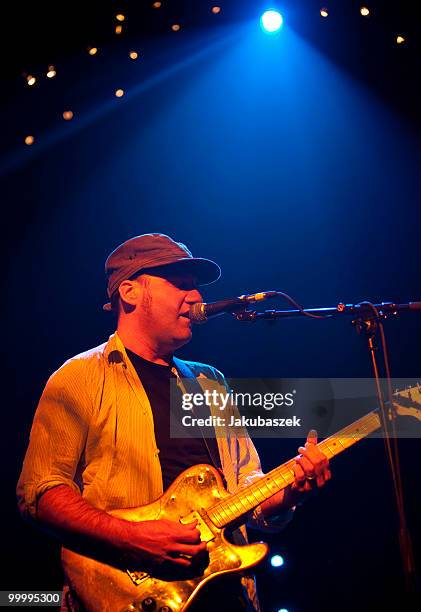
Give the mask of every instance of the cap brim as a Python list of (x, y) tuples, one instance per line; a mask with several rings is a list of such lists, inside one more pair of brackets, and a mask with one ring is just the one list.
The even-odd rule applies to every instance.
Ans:
[[(187, 258), (182, 258), (175, 262), (159, 267), (168, 270), (172, 268), (181, 268), (183, 271), (192, 273), (196, 277), (196, 281), (199, 286), (212, 284), (220, 278), (221, 274), (221, 269), (216, 263), (211, 260), (203, 258), (185, 257)], [(153, 269), (158, 271), (158, 266)]]
[[(168, 263), (160, 266), (156, 266), (148, 268), (143, 268), (138, 272), (140, 273), (144, 271), (145, 273), (152, 272), (157, 273), (161, 270), (169, 271), (172, 268), (181, 269), (194, 275), (198, 286), (208, 285), (217, 281), (221, 276), (221, 270), (218, 264), (209, 259), (203, 258), (185, 257), (187, 258), (181, 258), (175, 262)], [(112, 310), (110, 301), (103, 305), (103, 310), (108, 312)]]

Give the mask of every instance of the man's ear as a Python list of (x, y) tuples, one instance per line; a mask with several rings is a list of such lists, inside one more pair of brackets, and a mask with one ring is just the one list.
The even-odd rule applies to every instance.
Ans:
[(135, 280), (124, 280), (119, 286), (119, 294), (122, 301), (133, 306), (135, 306), (138, 301), (141, 290), (140, 284)]

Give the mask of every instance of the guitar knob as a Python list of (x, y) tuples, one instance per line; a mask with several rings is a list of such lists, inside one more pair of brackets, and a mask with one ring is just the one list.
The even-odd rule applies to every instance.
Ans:
[(150, 612), (156, 609), (156, 600), (150, 597), (148, 597), (143, 600), (141, 605), (143, 610), (146, 612)]

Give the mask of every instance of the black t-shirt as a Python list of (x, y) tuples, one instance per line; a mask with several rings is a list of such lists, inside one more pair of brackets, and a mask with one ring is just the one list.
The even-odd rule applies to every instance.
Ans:
[[(211, 448), (213, 456), (217, 456), (217, 445), (215, 439), (207, 439), (206, 445), (203, 438), (191, 438), (183, 439), (170, 437), (170, 380), (176, 376), (171, 372), (172, 366), (161, 365), (146, 360), (126, 348), (127, 353), (144, 387), (150, 403), (153, 415), (155, 436), (162, 470), (164, 491), (165, 491), (178, 475), (187, 468), (199, 463), (213, 464), (207, 445)], [(216, 581), (205, 595), (205, 600), (206, 609), (222, 612), (244, 612), (248, 608), (238, 574), (225, 578), (223, 582)]]
[[(183, 439), (170, 437), (170, 379), (176, 377), (171, 371), (172, 366), (161, 365), (145, 360), (130, 350), (125, 349), (144, 387), (150, 403), (153, 415), (155, 435), (162, 470), (164, 491), (165, 491), (178, 475), (187, 468), (200, 463), (213, 464), (212, 458), (209, 453), (207, 446), (203, 438), (191, 438)], [(209, 440), (207, 444), (214, 444), (216, 449), (216, 440)]]

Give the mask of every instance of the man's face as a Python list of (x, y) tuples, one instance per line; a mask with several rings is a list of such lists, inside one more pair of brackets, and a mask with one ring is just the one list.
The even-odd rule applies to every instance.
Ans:
[(166, 273), (160, 272), (159, 276), (154, 274), (142, 274), (136, 281), (140, 286), (140, 292), (137, 311), (139, 318), (139, 322), (143, 335), (150, 339), (151, 344), (161, 347), (165, 351), (171, 352), (189, 342), (192, 335), (191, 322), (188, 316), (190, 307), (194, 303), (203, 302), (202, 297), (196, 287), (196, 278), (190, 273)]

